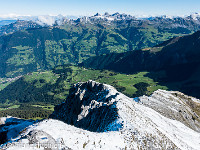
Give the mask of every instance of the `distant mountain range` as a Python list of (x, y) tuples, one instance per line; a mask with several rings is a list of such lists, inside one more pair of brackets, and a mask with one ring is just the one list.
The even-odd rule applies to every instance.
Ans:
[(0, 21), (9, 21), (16, 20), (14, 21), (19, 20), (28, 21), (32, 21), (41, 25), (48, 26), (46, 25), (51, 26), (55, 24), (55, 22), (57, 22), (63, 20), (63, 21), (67, 19), (76, 19), (80, 17), (76, 16), (70, 16), (56, 15), (58, 16), (54, 15), (55, 16), (49, 15), (43, 15), (35, 16), (27, 15), (19, 16), (21, 15), (10, 14), (12, 15), (7, 15), (1, 16), (0, 14)]
[[(1, 27), (0, 34), (2, 35), (0, 38), (0, 77), (14, 77), (38, 70), (45, 70), (50, 69), (56, 66), (69, 63), (76, 64), (80, 63), (92, 56), (96, 56), (104, 54), (125, 52), (138, 49), (141, 49), (154, 46), (173, 37), (190, 34), (200, 29), (200, 24), (198, 14), (194, 17), (190, 16), (183, 18), (179, 17), (169, 18), (165, 16), (145, 19), (138, 19), (129, 15), (116, 13), (111, 15), (107, 13), (103, 15), (97, 14), (90, 17), (82, 17), (74, 20), (64, 19), (60, 16), (51, 20), (51, 26), (46, 25), (37, 21), (21, 21), (19, 20), (14, 23)], [(49, 16), (36, 18), (42, 20), (49, 20)]]
[(12, 23), (16, 22), (16, 20), (0, 20), (0, 30), (1, 28), (1, 27)]
[(0, 35), (5, 35), (13, 33), (17, 31), (26, 30), (26, 29), (35, 28), (39, 28), (43, 27), (38, 24), (32, 21), (28, 21), (18, 20), (16, 21), (15, 21), (7, 25), (1, 26), (0, 31)]
[(157, 18), (172, 19), (178, 18), (182, 18), (190, 20), (199, 20), (200, 16), (200, 14), (198, 13), (194, 13), (190, 15), (185, 15), (184, 17), (178, 16), (163, 15), (157, 16), (145, 16), (141, 15), (141, 16), (138, 15), (134, 16), (126, 14), (125, 13), (121, 14), (117, 12), (113, 14), (110, 14), (106, 12), (105, 14), (100, 14), (98, 13), (93, 16), (82, 16), (84, 17), (77, 16), (67, 15), (69, 16), (60, 15), (62, 14), (55, 16), (57, 15), (51, 16), (53, 15), (41, 15), (37, 16), (25, 15), (22, 16), (13, 14), (9, 15), (0, 16), (0, 20), (2, 21), (7, 20), (5, 21), (12, 20), (22, 20), (38, 22), (40, 24), (47, 25), (51, 26), (55, 24), (55, 22), (59, 21), (63, 21), (67, 19), (71, 20), (69, 19), (75, 20), (79, 18), (87, 18), (89, 21), (92, 17), (94, 20), (94, 17), (103, 19), (111, 21), (116, 20), (132, 19), (145, 20), (153, 20)]
[[(182, 28), (187, 28), (191, 27), (190, 31), (191, 30), (196, 30), (193, 28), (199, 29), (200, 19), (200, 15), (199, 13), (195, 13), (188, 16), (183, 17), (175, 16), (167, 16), (167, 15), (151, 17), (147, 17), (141, 18), (143, 17), (137, 17), (125, 14), (116, 13), (112, 14), (106, 13), (102, 15), (98, 13), (93, 16), (75, 17), (77, 16), (65, 16), (61, 15), (55, 16), (46, 15), (36, 16), (15, 16), (8, 18), (0, 19), (0, 27), (4, 25), (8, 25), (9, 23), (13, 23), (14, 21), (19, 20), (23, 21), (26, 25), (25, 21), (29, 22), (33, 22), (41, 26), (49, 26), (62, 25), (66, 23), (67, 22), (71, 22), (71, 23), (75, 22), (90, 23), (94, 23), (97, 21), (102, 21), (106, 24), (108, 24), (119, 21), (137, 20), (137, 22), (141, 23), (149, 21), (150, 24), (154, 24), (156, 26), (161, 26), (161, 28), (166, 27), (166, 29), (181, 27)], [(7, 33), (11, 33), (9, 32), (4, 32)], [(27, 27), (30, 28), (32, 27)]]

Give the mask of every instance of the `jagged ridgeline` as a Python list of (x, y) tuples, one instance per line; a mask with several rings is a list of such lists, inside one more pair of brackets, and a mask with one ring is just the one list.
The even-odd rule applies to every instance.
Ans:
[(181, 21), (173, 21), (169, 24), (174, 24), (174, 26), (165, 27), (167, 20), (162, 20), (159, 27), (159, 21), (138, 20), (134, 18), (128, 19), (111, 21), (111, 22), (101, 19), (90, 18), (90, 22), (84, 21), (84, 18), (70, 21), (61, 26), (47, 27), (42, 27), (33, 22), (19, 21), (10, 25), (1, 28), (1, 33), (10, 33), (0, 37), (0, 77), (14, 77), (38, 70), (47, 70), (59, 65), (71, 63), (74, 64), (80, 63), (84, 60), (92, 56), (96, 56), (115, 52), (119, 53), (142, 48), (154, 46), (172, 37), (194, 32), (200, 27), (196, 23), (193, 27), (190, 21), (187, 26), (180, 24)]

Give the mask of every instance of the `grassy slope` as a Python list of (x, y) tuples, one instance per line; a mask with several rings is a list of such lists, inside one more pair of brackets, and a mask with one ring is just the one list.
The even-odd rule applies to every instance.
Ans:
[(93, 56), (115, 52), (119, 53), (124, 52), (135, 49), (139, 49), (154, 46), (172, 37), (177, 36), (184, 34), (185, 33), (178, 33), (161, 32), (156, 28), (150, 25), (147, 25), (142, 27), (138, 26), (139, 27), (132, 26), (116, 27), (115, 25), (105, 26), (107, 25), (89, 24), (84, 25), (80, 23), (78, 24), (67, 24), (63, 26), (59, 27), (44, 28), (34, 29), (29, 29), (25, 31), (19, 31), (12, 34), (7, 35), (0, 37), (0, 77), (14, 77), (38, 70), (48, 70), (53, 68), (58, 65), (68, 64), (69, 63), (76, 64), (81, 62), (92, 56)]
[[(9, 85), (0, 92), (1, 103), (5, 103), (0, 107), (5, 109), (0, 111), (0, 115), (10, 114), (8, 113), (12, 111), (12, 115), (18, 115), (14, 112), (20, 112), (17, 114), (24, 114), (20, 116), (26, 118), (30, 118), (39, 117), (35, 112), (36, 116), (31, 116), (29, 110), (25, 109), (24, 105), (28, 106), (27, 108), (46, 113), (42, 116), (45, 118), (47, 111), (50, 113), (53, 111), (53, 106), (62, 102), (65, 100), (69, 92), (70, 87), (74, 84), (78, 82), (84, 82), (90, 80), (94, 80), (103, 83), (109, 84), (115, 87), (119, 91), (131, 97), (141, 96), (139, 95), (144, 94), (150, 95), (154, 91), (158, 89), (168, 89), (164, 86), (160, 86), (159, 83), (155, 82), (150, 78), (144, 76), (149, 72), (142, 72), (135, 74), (130, 75), (117, 73), (111, 71), (105, 70), (95, 70), (87, 69), (79, 67), (66, 65), (64, 66), (59, 66), (51, 71), (39, 72), (34, 72), (21, 78), (14, 82)], [(134, 86), (142, 83), (147, 83), (147, 89), (142, 89)], [(17, 104), (18, 108), (10, 109), (15, 106), (16, 106)], [(23, 116), (26, 112), (27, 115)], [(5, 108), (9, 108), (6, 111)], [(25, 110), (22, 113), (21, 110)]]
[(147, 71), (151, 72), (145, 75), (155, 81), (160, 82), (159, 85), (167, 86), (169, 90), (176, 90), (188, 95), (195, 97), (200, 98), (200, 63), (199, 59), (200, 53), (200, 32), (198, 31), (193, 34), (185, 36), (173, 38), (157, 46), (158, 47), (146, 48), (141, 50), (125, 52), (126, 53), (114, 53), (100, 56), (92, 57), (85, 61), (80, 65), (88, 68), (99, 69), (105, 69), (112, 70), (116, 72), (127, 73), (132, 74), (136, 72)]

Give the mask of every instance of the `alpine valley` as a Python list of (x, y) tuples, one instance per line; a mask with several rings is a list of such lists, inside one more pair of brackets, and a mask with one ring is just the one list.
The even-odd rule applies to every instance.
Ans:
[(101, 15), (98, 13), (93, 16), (74, 18), (76, 17), (52, 16), (22, 17), (0, 21), (0, 148), (9, 150), (50, 149), (125, 149), (167, 149), (200, 150), (200, 145), (200, 30), (200, 15), (196, 13), (185, 17), (174, 17), (164, 16), (144, 18), (137, 18), (130, 15), (117, 13)]

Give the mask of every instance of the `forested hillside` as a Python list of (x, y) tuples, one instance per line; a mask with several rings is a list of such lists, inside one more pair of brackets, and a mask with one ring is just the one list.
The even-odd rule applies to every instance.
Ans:
[(199, 90), (200, 88), (200, 82), (199, 78), (200, 72), (200, 59), (199, 61), (200, 53), (200, 30), (194, 34), (175, 38), (169, 40), (155, 47), (134, 51), (127, 52), (118, 54), (115, 53), (102, 56), (98, 56), (90, 58), (82, 63), (81, 65), (85, 67), (97, 69), (105, 69), (112, 70), (117, 72), (126, 73), (130, 74), (135, 73), (142, 71), (147, 71), (152, 72), (148, 76), (152, 78), (156, 81), (163, 85), (167, 85), (169, 89), (173, 90), (177, 90), (187, 94), (193, 96), (200, 98)]
[(103, 54), (127, 52), (127, 51), (140, 49), (154, 46), (175, 36), (192, 33), (200, 28), (200, 25), (192, 20), (182, 18), (172, 19), (156, 18), (152, 20), (139, 20), (133, 17), (120, 15), (121, 14), (113, 14), (116, 20), (110, 21), (106, 20), (106, 18), (102, 19), (97, 16), (86, 18), (80, 18), (76, 20), (69, 20), (60, 25), (56, 25), (49, 27), (41, 27), (33, 22), (19, 21), (8, 26), (2, 27), (1, 31), (10, 33), (0, 37), (0, 77), (14, 77), (25, 74), (29, 72), (40, 70), (46, 70), (51, 69), (58, 65), (69, 64), (69, 63), (76, 64), (80, 63), (88, 58), (92, 56), (98, 56)]
[[(161, 86), (156, 82), (150, 78), (145, 76), (149, 72), (142, 72), (135, 74), (129, 75), (117, 73), (111, 71), (105, 70), (99, 70), (87, 69), (79, 67), (66, 65), (64, 66), (59, 66), (50, 71), (29, 73), (29, 74), (22, 77), (10, 84), (0, 91), (0, 115), (3, 116), (10, 115), (23, 118), (38, 118), (36, 117), (44, 118), (48, 116), (53, 110), (53, 106), (61, 103), (65, 101), (70, 89), (75, 83), (80, 82), (84, 82), (90, 80), (98, 81), (104, 83), (109, 84), (113, 86), (118, 90), (127, 95), (131, 97), (137, 97), (143, 95), (150, 95), (154, 91), (158, 89), (167, 89), (167, 86)], [(39, 113), (32, 113), (32, 110)]]

